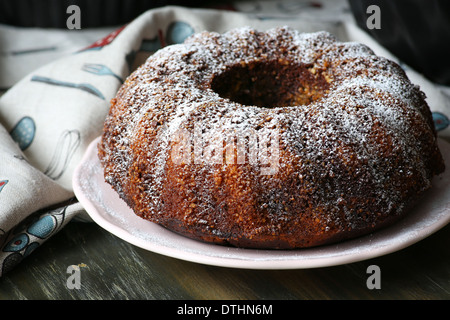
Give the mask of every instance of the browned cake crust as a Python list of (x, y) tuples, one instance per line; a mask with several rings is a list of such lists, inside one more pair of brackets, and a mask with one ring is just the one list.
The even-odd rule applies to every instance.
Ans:
[(407, 212), (422, 193), (431, 186), (432, 177), (444, 171), (443, 160), (436, 143), (436, 136), (430, 111), (423, 93), (409, 81), (402, 69), (392, 61), (377, 56), (366, 46), (355, 43), (342, 43), (326, 32), (302, 34), (288, 28), (279, 28), (263, 32), (242, 28), (222, 34), (207, 32), (194, 35), (183, 44), (166, 47), (153, 55), (140, 68), (130, 75), (113, 100), (99, 147), (99, 157), (104, 168), (105, 178), (137, 215), (192, 238), (214, 243), (255, 248), (300, 248), (320, 245), (361, 235), (393, 222)]

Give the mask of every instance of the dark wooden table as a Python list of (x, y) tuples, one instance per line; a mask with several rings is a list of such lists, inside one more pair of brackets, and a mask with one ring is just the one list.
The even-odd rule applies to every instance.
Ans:
[[(248, 270), (210, 266), (184, 261), (150, 252), (134, 246), (116, 237), (95, 224), (71, 221), (65, 228), (26, 258), (13, 270), (0, 278), (0, 299), (196, 299), (287, 299), (450, 299), (450, 225), (418, 243), (395, 253), (365, 261), (339, 266), (310, 269), (290, 270)], [(78, 264), (80, 289), (69, 289), (68, 280), (72, 274), (67, 272), (67, 267)], [(372, 264), (379, 267), (379, 277), (381, 288), (368, 289), (367, 280), (373, 274), (367, 270)]]

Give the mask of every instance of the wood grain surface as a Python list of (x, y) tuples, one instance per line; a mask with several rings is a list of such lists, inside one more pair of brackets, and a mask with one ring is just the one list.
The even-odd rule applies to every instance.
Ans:
[[(93, 223), (70, 222), (66, 227), (0, 279), (0, 299), (53, 299), (78, 300), (145, 299), (158, 300), (181, 299), (223, 299), (227, 300), (268, 299), (280, 300), (307, 299), (450, 299), (450, 225), (418, 243), (398, 252), (370, 260), (339, 266), (311, 269), (289, 270), (248, 270), (210, 266), (180, 260), (153, 253), (134, 246), (116, 237)], [(66, 282), (70, 274), (66, 271), (69, 265), (79, 265), (81, 289), (69, 289)], [(367, 270), (373, 264), (380, 268), (380, 289), (369, 289), (366, 283), (371, 274)]]

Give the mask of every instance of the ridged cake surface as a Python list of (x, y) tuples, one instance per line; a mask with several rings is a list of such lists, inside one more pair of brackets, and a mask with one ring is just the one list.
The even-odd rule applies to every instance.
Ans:
[(284, 27), (261, 32), (250, 28), (235, 29), (223, 34), (205, 32), (193, 35), (182, 44), (165, 47), (154, 54), (126, 80), (112, 101), (98, 150), (106, 180), (137, 215), (183, 235), (207, 242), (253, 248), (303, 248), (339, 241), (368, 233), (394, 222), (408, 212), (418, 198), (430, 187), (433, 176), (445, 170), (438, 146), (430, 110), (420, 89), (411, 83), (397, 64), (375, 54), (363, 44), (339, 41), (327, 32), (303, 33)]

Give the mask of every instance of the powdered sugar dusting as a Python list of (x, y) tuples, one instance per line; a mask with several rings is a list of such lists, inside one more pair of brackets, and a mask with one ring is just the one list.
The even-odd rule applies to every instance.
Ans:
[[(105, 169), (105, 177), (124, 198), (124, 189), (145, 191), (132, 199), (127, 199), (128, 203), (141, 202), (140, 214), (148, 218), (162, 214), (161, 209), (167, 206), (161, 196), (167, 186), (167, 166), (174, 137), (180, 129), (225, 135), (230, 132), (245, 132), (251, 130), (277, 130), (280, 134), (280, 172), (269, 180), (260, 178), (259, 184), (266, 186), (283, 185), (279, 190), (269, 189), (264, 197), (264, 203), (258, 203), (271, 222), (249, 231), (252, 236), (261, 233), (277, 233), (293, 219), (291, 210), (285, 202), (296, 197), (309, 197), (301, 203), (321, 209), (312, 214), (327, 224), (321, 232), (356, 229), (365, 223), (377, 223), (376, 215), (398, 215), (410, 204), (411, 195), (417, 195), (429, 187), (434, 169), (430, 169), (431, 157), (436, 151), (434, 131), (422, 94), (405, 76), (403, 72), (395, 63), (374, 55), (370, 49), (361, 44), (340, 42), (327, 32), (305, 34), (286, 28), (275, 28), (262, 33), (247, 27), (221, 34), (208, 32), (193, 35), (183, 44), (167, 47), (157, 52), (140, 68), (129, 77), (119, 92), (105, 125), (105, 133), (100, 148), (101, 159)], [(310, 66), (312, 72), (320, 72), (330, 85), (321, 98), (306, 105), (266, 108), (254, 106), (245, 106), (222, 97), (211, 88), (210, 84), (214, 77), (239, 64), (244, 65), (257, 61), (277, 61), (281, 59), (294, 64)], [(208, 180), (196, 183), (203, 183), (196, 223), (206, 225), (211, 223), (204, 215), (216, 210), (217, 198), (214, 182)], [(255, 174), (242, 172), (239, 181), (245, 185), (256, 179)], [(217, 175), (217, 166), (195, 169), (207, 176)], [(377, 210), (374, 217), (367, 216), (369, 210)], [(408, 190), (399, 188), (399, 184), (410, 186)], [(130, 180), (138, 186), (127, 185)], [(143, 173), (139, 173), (144, 167), (149, 168)], [(215, 233), (220, 235), (222, 231), (214, 229)], [(287, 181), (292, 181), (287, 190)], [(358, 204), (357, 199), (365, 199)]]

